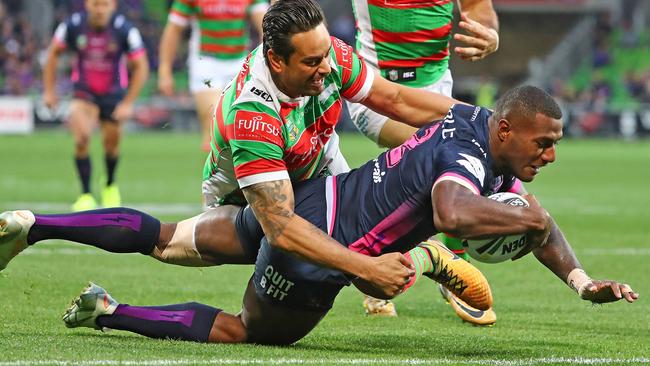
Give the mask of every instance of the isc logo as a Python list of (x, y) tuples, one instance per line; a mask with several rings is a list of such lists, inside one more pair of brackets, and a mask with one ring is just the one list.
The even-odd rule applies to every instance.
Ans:
[(270, 102), (272, 101), (272, 97), (266, 92), (253, 86), (250, 90), (252, 93), (258, 96), (264, 100), (268, 102)]
[(414, 78), (415, 76), (415, 71), (408, 71), (403, 73), (402, 77), (406, 79), (407, 78)]

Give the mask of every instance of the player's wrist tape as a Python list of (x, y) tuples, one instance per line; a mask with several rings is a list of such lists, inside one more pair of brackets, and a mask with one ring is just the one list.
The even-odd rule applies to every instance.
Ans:
[(579, 294), (580, 294), (586, 285), (591, 282), (592, 279), (588, 276), (584, 270), (579, 268), (574, 268), (569, 274), (566, 281), (569, 287), (571, 288)]

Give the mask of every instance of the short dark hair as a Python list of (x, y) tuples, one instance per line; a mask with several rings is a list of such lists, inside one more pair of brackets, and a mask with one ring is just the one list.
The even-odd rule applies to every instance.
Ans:
[(515, 113), (533, 118), (538, 113), (556, 119), (562, 119), (562, 112), (556, 101), (547, 93), (542, 89), (529, 85), (525, 85), (508, 90), (500, 97), (496, 103), (494, 110), (494, 119), (498, 121), (509, 116), (513, 113)]
[(315, 28), (320, 24), (325, 22), (325, 18), (321, 7), (315, 0), (279, 0), (270, 6), (263, 18), (262, 28), (263, 30), (263, 50), (265, 59), (268, 63), (267, 55), (269, 49), (281, 56), (287, 61), (294, 50), (289, 39), (295, 34), (309, 31)]

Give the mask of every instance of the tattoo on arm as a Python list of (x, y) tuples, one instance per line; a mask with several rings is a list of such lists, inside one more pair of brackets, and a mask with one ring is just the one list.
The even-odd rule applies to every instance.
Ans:
[(243, 192), (255, 215), (262, 226), (269, 240), (274, 241), (282, 235), (289, 220), (294, 216), (294, 199), (292, 186), (289, 180), (280, 180), (278, 181), (265, 182), (252, 185), (243, 189)]

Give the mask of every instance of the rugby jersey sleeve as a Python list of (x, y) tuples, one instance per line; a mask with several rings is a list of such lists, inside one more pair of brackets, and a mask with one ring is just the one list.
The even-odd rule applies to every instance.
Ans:
[(332, 46), (330, 55), (334, 64), (341, 78), (341, 95), (346, 99), (352, 102), (361, 102), (368, 94), (371, 88), (374, 78), (374, 71), (368, 67), (361, 57), (355, 52), (352, 47), (336, 37), (331, 37)]
[(235, 108), (228, 113), (226, 124), (226, 134), (231, 150), (235, 176), (241, 188), (262, 182), (289, 179), (286, 165), (283, 159), (284, 153), (284, 140), (282, 130), (282, 121), (268, 113), (255, 110), (248, 110), (240, 108)]
[(184, 27), (188, 26), (190, 22), (190, 18), (197, 13), (197, 7), (196, 0), (174, 0), (168, 16), (168, 21), (177, 25)]
[(65, 21), (60, 23), (57, 27), (52, 38), (52, 42), (57, 48), (62, 49), (74, 49), (74, 28), (73, 30), (76, 21), (77, 26), (81, 19), (81, 15), (79, 13), (75, 13), (69, 18)]
[(146, 53), (144, 42), (140, 33), (138, 29), (131, 23), (125, 20), (124, 20), (123, 24), (118, 24), (120, 27), (120, 31), (124, 38), (124, 48), (127, 54), (129, 60), (132, 60), (142, 56)]
[(504, 177), (504, 181), (503, 185), (499, 188), (499, 192), (510, 192), (520, 194), (522, 194), (526, 192), (522, 181), (517, 178), (513, 176)]
[(452, 181), (465, 187), (477, 195), (482, 195), (486, 187), (486, 173), (488, 170), (487, 161), (480, 149), (469, 141), (463, 140), (455, 140), (441, 146), (438, 150), (436, 156), (436, 170), (438, 174), (433, 186), (443, 181)]

